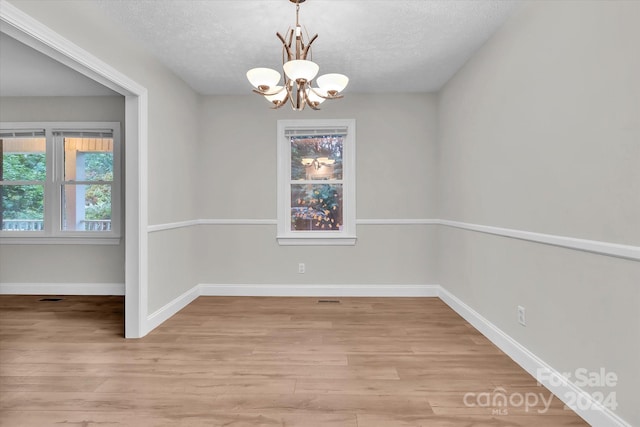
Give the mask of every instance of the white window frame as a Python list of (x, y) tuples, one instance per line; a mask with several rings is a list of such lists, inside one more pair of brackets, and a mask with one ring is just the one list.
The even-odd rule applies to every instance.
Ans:
[[(121, 164), (121, 124), (117, 122), (1, 122), (0, 127), (2, 131), (39, 130), (44, 130), (46, 142), (46, 181), (44, 185), (44, 231), (7, 231), (0, 230), (0, 244), (73, 244), (116, 245), (120, 243), (122, 228), (122, 194), (121, 185), (122, 181)], [(108, 131), (113, 133), (113, 169), (111, 217), (111, 231), (79, 231), (63, 230), (61, 225), (62, 211), (62, 186), (65, 182), (64, 177), (64, 149), (62, 141), (56, 140), (55, 132), (84, 132)]]
[[(278, 219), (278, 225), (277, 240), (280, 245), (355, 245), (356, 241), (356, 174), (355, 170), (356, 162), (356, 152), (355, 148), (356, 138), (356, 124), (355, 119), (326, 119), (322, 120), (277, 120), (277, 131), (278, 203), (277, 207)], [(341, 181), (343, 193), (343, 225), (341, 230), (291, 231), (291, 184), (300, 182), (291, 180), (291, 146), (290, 139), (285, 135), (288, 129), (302, 130), (309, 129), (316, 133), (324, 129), (347, 128), (347, 134), (343, 141), (343, 176)]]

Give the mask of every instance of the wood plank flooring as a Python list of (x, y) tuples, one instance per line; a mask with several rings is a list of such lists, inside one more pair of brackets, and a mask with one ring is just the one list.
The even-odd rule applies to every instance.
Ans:
[[(123, 340), (123, 298), (117, 297), (65, 296), (61, 302), (42, 301), (40, 296), (0, 296), (0, 426), (33, 426), (252, 426), (323, 427), (586, 426), (585, 422), (554, 397), (548, 408), (540, 399), (551, 399), (551, 394), (448, 307), (436, 298), (340, 298), (340, 303), (318, 303), (318, 298), (271, 298), (201, 297), (146, 337), (139, 340)], [(526, 408), (517, 397), (539, 396), (538, 404)], [(501, 406), (500, 394), (513, 398), (510, 405)]]

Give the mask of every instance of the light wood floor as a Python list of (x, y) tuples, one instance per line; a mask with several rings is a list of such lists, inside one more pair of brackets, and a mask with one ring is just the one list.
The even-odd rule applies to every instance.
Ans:
[[(517, 396), (537, 395), (549, 399), (550, 393), (438, 299), (341, 298), (339, 303), (319, 303), (317, 298), (239, 298), (201, 297), (144, 339), (123, 340), (123, 299), (119, 297), (66, 297), (60, 302), (46, 302), (35, 296), (0, 296), (0, 425), (5, 426), (247, 426), (328, 427), (579, 426), (588, 425), (555, 398), (546, 412), (542, 403), (527, 410)], [(486, 398), (502, 393), (516, 403), (508, 406), (493, 406)]]

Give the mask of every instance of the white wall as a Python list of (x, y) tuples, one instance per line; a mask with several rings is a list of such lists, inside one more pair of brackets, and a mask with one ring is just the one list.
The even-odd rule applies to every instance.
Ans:
[[(440, 217), (451, 220), (630, 245), (640, 246), (640, 48), (640, 2), (579, 2), (529, 2), (460, 70), (439, 95), (439, 119), (438, 162), (440, 173)], [(560, 372), (573, 372), (580, 367), (597, 372), (601, 367), (619, 376), (618, 386), (601, 390), (616, 393), (619, 406), (615, 412), (633, 425), (640, 425), (637, 397), (640, 380), (640, 262), (445, 227), (439, 230), (440, 254), (440, 284)], [(527, 327), (516, 324), (516, 305), (526, 307)]]
[[(124, 265), (125, 247), (123, 234), (120, 245), (0, 245), (0, 283), (80, 283), (84, 284), (99, 283), (124, 284)], [(104, 121), (119, 122), (124, 127), (124, 98), (117, 96), (94, 97), (0, 97), (0, 117), (2, 121), (11, 122), (48, 121)]]
[[(201, 111), (200, 184), (198, 195), (200, 219), (276, 219), (276, 124), (279, 119), (339, 118), (356, 119), (357, 183), (357, 219), (416, 219), (433, 218), (435, 214), (436, 175), (434, 159), (435, 137), (435, 96), (427, 94), (395, 94), (375, 95), (347, 94), (343, 100), (323, 103), (321, 111), (293, 112), (288, 105), (279, 110), (270, 110), (269, 104), (258, 96), (203, 96)], [(435, 279), (433, 225), (357, 225), (358, 242), (352, 247), (280, 247), (276, 242), (276, 225), (200, 225), (198, 232), (198, 253), (202, 254), (198, 270), (200, 283), (233, 284), (255, 283), (262, 284), (292, 283), (311, 284), (433, 284)], [(306, 263), (306, 274), (298, 274), (298, 262)]]

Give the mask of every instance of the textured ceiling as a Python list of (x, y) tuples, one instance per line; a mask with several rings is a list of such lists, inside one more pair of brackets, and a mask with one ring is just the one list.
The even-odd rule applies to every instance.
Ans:
[[(346, 92), (431, 92), (440, 89), (506, 19), (518, 5), (517, 0), (309, 0), (300, 5), (300, 21), (311, 35), (320, 35), (313, 45), (313, 60), (320, 65), (320, 74), (335, 72), (346, 74), (351, 79)], [(251, 88), (244, 75), (248, 69), (263, 66), (281, 70), (281, 45), (274, 33), (285, 33), (295, 22), (295, 5), (286, 0), (89, 0), (96, 3), (103, 12), (190, 85), (201, 94), (246, 94)]]

